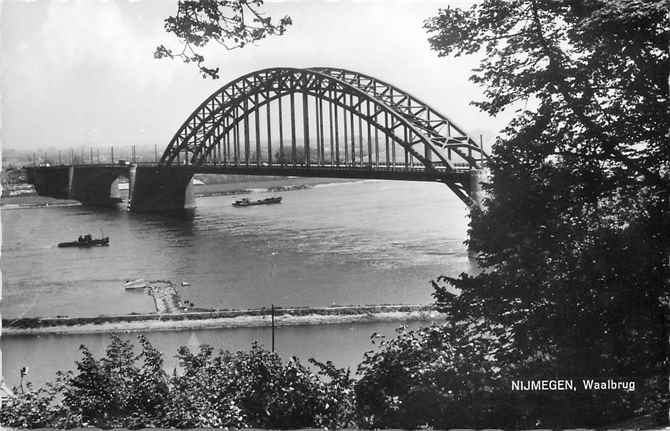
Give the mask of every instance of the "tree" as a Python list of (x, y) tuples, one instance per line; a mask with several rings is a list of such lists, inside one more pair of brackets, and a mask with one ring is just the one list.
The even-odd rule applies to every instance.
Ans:
[[(114, 335), (103, 359), (97, 360), (85, 346), (81, 346), (82, 360), (77, 362), (77, 374), (63, 374), (58, 384), (63, 396), (63, 410), (69, 412), (68, 416), (77, 416), (81, 422), (100, 427), (145, 427), (154, 423), (168, 394), (167, 379), (163, 370), (163, 361), (161, 353), (152, 346), (144, 336), (140, 335), (139, 339), (142, 349), (140, 353), (136, 354), (131, 343)], [(137, 360), (141, 360), (141, 367), (136, 366)]]
[(597, 426), (638, 414), (654, 414), (659, 421), (667, 420), (668, 298), (670, 239), (670, 152), (667, 72), (670, 68), (668, 56), (669, 1), (530, 0), (484, 1), (468, 9), (446, 8), (426, 22), (430, 43), (440, 56), (484, 53), (484, 57), (471, 79), (485, 88), (486, 100), (476, 104), (492, 116), (521, 102), (537, 108), (521, 110), (495, 145), (489, 162), (491, 180), (483, 210), (472, 214), (468, 245), (478, 256), (481, 274), (446, 279), (462, 293), (455, 297), (439, 285), (434, 294), (442, 309), (457, 321), (466, 321), (481, 332), (495, 333), (502, 348), (494, 354), (499, 365), (518, 378), (583, 378), (635, 380), (636, 392), (543, 393), (527, 399), (526, 416), (530, 426)]
[(156, 58), (180, 58), (186, 63), (195, 63), (203, 77), (219, 78), (219, 67), (211, 68), (204, 65), (205, 59), (203, 55), (199, 53), (199, 49), (211, 42), (215, 42), (227, 50), (240, 48), (265, 38), (270, 35), (282, 35), (291, 23), (291, 17), (285, 16), (276, 23), (270, 17), (266, 17), (258, 10), (263, 4), (263, 0), (179, 0), (176, 15), (165, 18), (165, 30), (175, 35), (183, 44), (181, 51), (176, 52), (160, 44), (153, 53)]
[(485, 56), (472, 80), (485, 87), (488, 100), (476, 104), (493, 116), (518, 101), (535, 101), (539, 107), (536, 111), (527, 111), (512, 124), (508, 132), (521, 138), (552, 137), (545, 145), (545, 154), (565, 158), (580, 158), (619, 167), (630, 177), (641, 176), (642, 183), (666, 188), (670, 185), (667, 136), (669, 130), (668, 107), (668, 1), (619, 0), (615, 1), (581, 0), (510, 0), (506, 1), (486, 1), (467, 10), (447, 8), (425, 23), (431, 35), (429, 41), (440, 56), (471, 54), (484, 50)]
[(377, 350), (366, 353), (358, 371), (361, 376), (355, 385), (358, 422), (362, 427), (371, 429), (388, 428), (416, 429), (426, 427), (437, 429), (447, 429), (467, 426), (479, 429), (486, 428), (518, 428), (526, 424), (519, 420), (519, 403), (515, 403), (506, 389), (505, 371), (497, 366), (491, 354), (496, 347), (496, 339), (488, 334), (474, 330), (467, 322), (453, 322), (409, 331), (403, 327), (398, 330), (396, 337), (388, 339), (373, 335), (373, 342), (377, 344)]

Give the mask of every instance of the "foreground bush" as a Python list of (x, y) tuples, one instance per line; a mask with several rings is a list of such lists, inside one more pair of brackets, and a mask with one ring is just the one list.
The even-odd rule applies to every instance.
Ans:
[(199, 352), (192, 352), (186, 347), (179, 348), (178, 356), (183, 372), (168, 376), (163, 369), (162, 355), (143, 336), (139, 336), (141, 351), (137, 355), (130, 342), (114, 337), (103, 358), (97, 360), (86, 347), (81, 346), (82, 358), (77, 364), (75, 372), (59, 373), (55, 382), (37, 390), (17, 391), (17, 397), (8, 399), (0, 412), (0, 425), (29, 428), (44, 427), (65, 428), (87, 426), (106, 428), (176, 427), (181, 428), (212, 427), (253, 427), (268, 428), (347, 427), (353, 418), (352, 381), (348, 371), (312, 360), (316, 373), (294, 358), (284, 364), (277, 354), (269, 352), (254, 344), (249, 352), (230, 353), (223, 351), (216, 353), (210, 346), (201, 346)]
[[(202, 345), (196, 352), (182, 346), (178, 351), (180, 370), (169, 375), (164, 371), (162, 355), (141, 335), (138, 354), (130, 343), (114, 337), (103, 358), (97, 359), (84, 347), (74, 372), (58, 373), (56, 381), (41, 388), (16, 391), (17, 396), (6, 401), (0, 410), (0, 425), (25, 428), (49, 427), (62, 428), (93, 426), (104, 428), (172, 427), (177, 428), (341, 428), (354, 426), (364, 428), (535, 428), (539, 425), (555, 425), (566, 422), (588, 425), (596, 411), (608, 424), (646, 413), (637, 407), (654, 408), (654, 400), (647, 399), (650, 390), (590, 392), (512, 392), (512, 380), (570, 377), (560, 373), (551, 357), (539, 355), (531, 360), (515, 361), (507, 357), (517, 352), (510, 343), (510, 330), (503, 327), (485, 327), (475, 323), (447, 323), (410, 331), (402, 328), (391, 338), (373, 336), (377, 349), (367, 352), (358, 370), (358, 379), (353, 380), (348, 370), (310, 360), (311, 367), (304, 366), (296, 357), (284, 363), (277, 354), (269, 352), (254, 344), (250, 350), (231, 353)], [(652, 388), (661, 381), (635, 378), (637, 385)], [(621, 412), (610, 410), (615, 404)]]
[(378, 337), (379, 350), (368, 352), (358, 370), (362, 377), (355, 384), (358, 421), (364, 428), (400, 428), (411, 429), (426, 427), (441, 429), (456, 428), (506, 427), (514, 424), (513, 417), (514, 407), (508, 401), (508, 381), (504, 380), (502, 371), (493, 361), (490, 354), (495, 348), (495, 339), (484, 333), (468, 335), (468, 328), (462, 325), (445, 324), (411, 331), (400, 328), (396, 337), (389, 339)]
[[(662, 393), (662, 385), (667, 385), (667, 374), (633, 374), (642, 364), (636, 363), (620, 374), (580, 374), (576, 365), (557, 362), (554, 356), (537, 350), (535, 355), (522, 356), (517, 346), (522, 341), (510, 329), (484, 320), (469, 322), (463, 320), (410, 331), (399, 329), (396, 338), (378, 337), (378, 349), (368, 353), (359, 367), (360, 378), (355, 383), (356, 423), (363, 428), (443, 429), (458, 428), (490, 428), (519, 429), (583, 427), (602, 427), (645, 416), (654, 425), (664, 421), (653, 412), (667, 412), (667, 391)], [(566, 379), (573, 383), (575, 390), (537, 391), (513, 391), (512, 382), (539, 380)], [(594, 379), (601, 382), (611, 379), (635, 382), (635, 390), (585, 390), (581, 379)], [(565, 371), (569, 365), (576, 371)]]

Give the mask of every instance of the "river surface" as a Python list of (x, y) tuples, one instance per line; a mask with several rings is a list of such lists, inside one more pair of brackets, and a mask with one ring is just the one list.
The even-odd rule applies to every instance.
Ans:
[[(464, 244), (467, 228), (467, 210), (462, 202), (442, 184), (392, 181), (365, 181), (316, 185), (312, 188), (279, 193), (284, 197), (281, 205), (235, 208), (230, 205), (238, 196), (198, 197), (194, 217), (183, 219), (79, 206), (2, 210), (2, 318), (68, 315), (83, 316), (154, 312), (153, 299), (140, 292), (127, 292), (121, 287), (124, 280), (137, 278), (187, 281), (190, 286), (178, 288), (182, 297), (199, 306), (211, 308), (242, 308), (274, 305), (291, 306), (394, 303), (423, 304), (431, 302), (430, 280), (439, 275), (453, 275), (472, 270)], [(368, 337), (373, 331), (392, 334), (396, 324), (374, 324), (281, 328), (283, 340), (277, 347), (282, 354), (333, 360), (340, 366), (354, 366), (370, 346)], [(77, 347), (84, 342), (100, 353), (109, 339), (108, 335), (2, 337), (4, 375), (10, 377), (22, 364), (35, 368), (34, 379), (41, 382), (56, 369), (69, 368), (78, 356)], [(153, 333), (150, 338), (171, 356), (179, 345), (199, 341), (229, 348), (245, 348), (256, 338), (268, 346), (268, 329), (238, 329)], [(81, 233), (110, 236), (111, 246), (88, 249), (57, 249), (58, 242), (75, 240)], [(248, 197), (259, 199), (278, 194), (263, 192), (260, 188)]]

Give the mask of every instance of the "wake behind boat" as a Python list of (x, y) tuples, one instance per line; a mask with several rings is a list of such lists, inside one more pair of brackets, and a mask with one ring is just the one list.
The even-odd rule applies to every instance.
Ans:
[(232, 205), (236, 207), (242, 207), (258, 205), (262, 205), (277, 204), (281, 203), (282, 197), (270, 197), (262, 200), (250, 201), (247, 197), (240, 200), (235, 201)]
[(67, 247), (77, 247), (84, 248), (96, 246), (109, 246), (109, 237), (105, 237), (97, 239), (91, 238), (93, 237), (89, 234), (79, 237), (77, 241), (59, 243), (58, 247), (62, 248)]

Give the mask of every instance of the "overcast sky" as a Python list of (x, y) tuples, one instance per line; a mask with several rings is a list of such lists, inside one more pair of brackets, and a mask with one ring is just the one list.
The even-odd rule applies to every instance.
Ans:
[(474, 58), (439, 58), (429, 47), (423, 21), (448, 5), (464, 5), (464, 0), (438, 1), (335, 1), (315, 0), (268, 2), (262, 9), (271, 16), (291, 15), (294, 23), (284, 36), (271, 38), (240, 50), (228, 51), (217, 49), (207, 50), (209, 66), (221, 66), (220, 80), (202, 79), (194, 66), (175, 61), (153, 59), (153, 50), (161, 43), (178, 49), (179, 43), (163, 31), (163, 19), (176, 11), (176, 0), (106, 1), (91, 0), (43, 1), (32, 2), (10, 0), (2, 2), (2, 14), (0, 19), (2, 76), (2, 148), (41, 150), (52, 148), (72, 148), (140, 145), (165, 147), (176, 130), (201, 101), (229, 81), (253, 70), (275, 66), (335, 66), (363, 72), (396, 85), (430, 104), (472, 135), (483, 133), (492, 135), (505, 126), (510, 117), (491, 118), (468, 103), (482, 98), (481, 91), (467, 80), (471, 68), (477, 64)]

